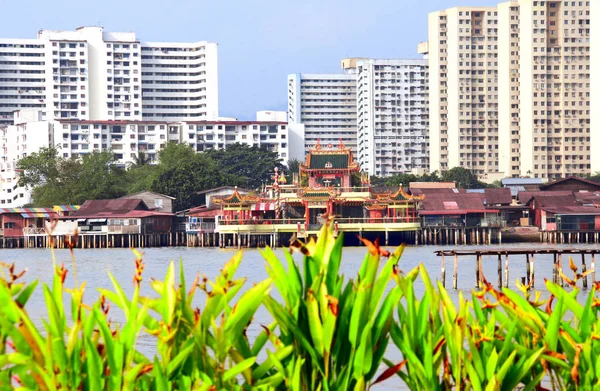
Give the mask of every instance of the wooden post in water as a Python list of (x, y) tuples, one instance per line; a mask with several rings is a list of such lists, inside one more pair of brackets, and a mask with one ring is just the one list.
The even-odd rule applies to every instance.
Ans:
[(591, 274), (592, 276), (592, 283), (595, 283), (596, 281), (595, 263), (595, 253), (592, 253), (591, 256), (591, 266), (592, 270), (593, 270)]
[(553, 255), (553, 261), (552, 278), (552, 282), (556, 284), (558, 281), (557, 261), (557, 255), (555, 252)]
[(502, 254), (498, 253), (497, 267), (498, 277), (498, 288), (501, 288), (502, 286), (502, 262), (501, 255)]
[(482, 283), (481, 282), (481, 254), (477, 253), (476, 266), (476, 286), (477, 288), (481, 288)]
[(535, 278), (534, 259), (534, 255), (533, 252), (531, 256), (530, 269), (530, 281), (532, 288), (535, 287)]
[(581, 254), (582, 270), (582, 274), (584, 274), (585, 276), (583, 278), (583, 288), (586, 289), (588, 288), (588, 277), (585, 274), (587, 270), (587, 268), (585, 260), (585, 254), (583, 253)]
[(504, 286), (507, 287), (508, 287), (509, 278), (509, 274), (508, 257), (508, 253), (506, 253), (505, 257), (505, 261), (504, 280)]
[(445, 288), (445, 274), (446, 276), (445, 267), (445, 257), (443, 251), (441, 257), (442, 257), (441, 268), (441, 278), (442, 284)]
[(530, 265), (529, 254), (526, 254), (526, 284), (527, 286), (530, 282), (529, 277), (530, 279)]
[(454, 257), (454, 261), (453, 280), (453, 288), (456, 289), (457, 289), (457, 278), (458, 260), (458, 255), (455, 254)]

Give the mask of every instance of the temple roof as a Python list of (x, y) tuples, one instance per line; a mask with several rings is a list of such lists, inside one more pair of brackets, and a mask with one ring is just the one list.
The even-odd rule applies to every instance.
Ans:
[(249, 195), (248, 194), (244, 195), (240, 194), (236, 186), (234, 193), (229, 196), (222, 198), (214, 198), (213, 202), (216, 204), (223, 204), (224, 206), (241, 205), (247, 205), (255, 203), (260, 201), (260, 198), (255, 196)]
[(298, 191), (298, 196), (303, 199), (308, 200), (306, 199), (315, 200), (328, 200), (337, 197), (338, 193), (335, 188), (319, 188), (315, 189), (311, 188), (303, 188)]
[(325, 150), (318, 140), (318, 142), (314, 149), (310, 149), (306, 159), (305, 163), (301, 164), (301, 171), (312, 170), (342, 170), (359, 171), (359, 166), (354, 160), (353, 154), (351, 152), (350, 148), (346, 148), (340, 139), (340, 145), (336, 147), (329, 144)]
[(401, 186), (400, 186), (397, 191), (393, 193), (391, 192), (376, 194), (376, 199), (381, 202), (400, 202), (407, 201), (412, 202), (417, 201), (421, 201), (425, 199), (425, 195), (415, 196), (417, 195), (411, 195), (405, 192)]

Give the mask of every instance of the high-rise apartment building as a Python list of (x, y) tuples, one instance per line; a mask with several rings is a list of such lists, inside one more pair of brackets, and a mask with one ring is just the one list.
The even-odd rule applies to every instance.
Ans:
[[(590, 5), (590, 67), (596, 72), (590, 72), (590, 81), (591, 85), (590, 98), (591, 123), (590, 130), (590, 145), (591, 151), (600, 151), (600, 1), (592, 1)], [(600, 172), (600, 154), (592, 153), (590, 162), (592, 173)]]
[(292, 74), (288, 76), (288, 123), (304, 124), (305, 140), (305, 153), (320, 140), (321, 145), (338, 145), (340, 140), (355, 153), (357, 144), (356, 121), (356, 77), (353, 73), (346, 74)]
[(184, 43), (157, 43), (139, 41), (134, 33), (107, 33), (100, 27), (83, 27), (73, 31), (40, 30), (37, 39), (0, 39), (0, 124), (12, 124), (14, 111), (22, 109), (41, 109), (45, 119), (118, 120), (135, 120), (139, 119), (176, 121), (209, 119), (218, 117), (217, 44), (208, 42)]
[(498, 171), (498, 10), (493, 7), (460, 7), (429, 14), (429, 36), (428, 53), (430, 85), (429, 98), (430, 128), (430, 170), (444, 171), (454, 167), (464, 167), (483, 177), (489, 173)]
[(532, 176), (548, 180), (571, 175), (584, 175), (591, 172), (590, 91), (590, 1), (528, 0), (513, 0), (494, 7), (478, 8), (456, 8), (429, 14), (429, 61), (431, 76), (430, 107), (431, 119), (431, 168), (445, 170), (458, 166), (470, 169), (481, 178), (491, 180), (501, 177), (520, 176)]
[(429, 170), (428, 154), (429, 144), (428, 129), (429, 125), (428, 102), (429, 76), (427, 60), (365, 59), (356, 59), (343, 62), (355, 68), (357, 79), (357, 133), (358, 142), (357, 153), (359, 163), (362, 169), (371, 175), (386, 176), (402, 173), (421, 173)]

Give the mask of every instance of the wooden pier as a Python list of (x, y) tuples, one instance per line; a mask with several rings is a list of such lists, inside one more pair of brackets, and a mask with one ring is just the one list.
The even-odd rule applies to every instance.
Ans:
[(47, 234), (38, 234), (26, 235), (22, 237), (4, 237), (0, 238), (0, 248), (48, 248), (52, 245), (55, 248), (60, 249), (69, 248), (68, 244), (70, 240), (74, 240), (75, 244), (75, 248), (85, 249), (104, 248), (132, 248), (165, 247), (186, 246), (186, 237), (185, 232), (176, 232), (174, 233), (138, 234), (115, 234), (103, 233), (91, 234), (87, 233), (78, 235), (76, 240), (70, 235), (53, 235), (51, 240)]
[[(508, 287), (509, 273), (509, 256), (524, 256), (526, 275), (522, 279), (523, 284), (535, 287), (535, 257), (541, 255), (553, 255), (552, 281), (555, 283), (564, 284), (558, 270), (563, 270), (563, 254), (572, 257), (579, 256), (581, 260), (581, 274), (585, 274), (587, 270), (586, 256), (590, 256), (590, 267), (592, 283), (596, 282), (595, 271), (595, 255), (600, 253), (600, 249), (583, 249), (565, 248), (561, 249), (551, 248), (547, 248), (531, 250), (521, 249), (500, 249), (472, 250), (468, 249), (454, 250), (439, 250), (434, 252), (441, 258), (441, 280), (443, 285), (446, 286), (446, 258), (453, 259), (453, 288), (458, 290), (458, 261), (460, 256), (476, 257), (475, 268), (475, 287), (483, 288), (483, 261), (484, 257), (492, 258), (497, 260), (497, 284), (499, 288), (504, 287)], [(588, 277), (586, 274), (582, 279), (583, 288), (587, 290), (588, 284)]]

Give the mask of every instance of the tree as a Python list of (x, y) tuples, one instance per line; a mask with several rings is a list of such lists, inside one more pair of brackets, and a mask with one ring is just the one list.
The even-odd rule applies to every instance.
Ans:
[(287, 162), (287, 169), (286, 171), (288, 175), (298, 174), (300, 170), (300, 168), (301, 162), (297, 159), (289, 159)]
[(192, 149), (192, 147), (185, 143), (181, 144), (174, 142), (169, 142), (159, 153), (159, 164), (161, 168), (167, 169), (176, 166), (182, 162), (187, 161), (193, 160), (197, 153)]
[(486, 185), (478, 181), (477, 177), (469, 170), (462, 167), (455, 167), (451, 169), (442, 173), (442, 180), (449, 182), (455, 182), (457, 188), (463, 188), (467, 189), (478, 188), (486, 187)]
[(270, 151), (265, 148), (261, 148), (244, 144), (234, 144), (223, 150), (209, 150), (205, 154), (214, 160), (221, 173), (228, 177), (231, 182), (227, 184), (254, 189), (259, 189), (263, 182), (271, 182), (275, 167), (283, 171), (283, 166), (277, 152)]
[(205, 154), (193, 155), (191, 159), (181, 161), (177, 164), (166, 167), (161, 167), (159, 175), (154, 181), (152, 185), (152, 190), (163, 194), (167, 194), (176, 198), (174, 205), (175, 210), (183, 210), (198, 205), (199, 201), (198, 192), (223, 185), (223, 179), (217, 166), (211, 158)]
[(87, 200), (100, 199), (110, 199), (117, 198), (126, 195), (126, 174), (124, 169), (120, 168), (115, 165), (116, 160), (114, 154), (109, 152), (94, 152), (86, 154), (79, 160), (81, 164), (78, 180), (74, 182), (76, 191), (73, 201), (77, 204), (81, 204)]
[(135, 155), (134, 160), (130, 167), (131, 168), (137, 168), (148, 165), (151, 161), (149, 156), (144, 152), (140, 151)]
[(18, 166), (23, 172), (19, 180), (19, 185), (32, 187), (32, 197), (36, 206), (48, 206), (62, 204), (80, 204), (87, 200), (94, 199), (119, 197), (126, 194), (126, 180), (124, 170), (115, 166), (115, 158), (113, 154), (108, 152), (94, 152), (85, 155), (81, 158), (72, 158), (66, 159), (58, 156), (57, 150), (53, 148), (42, 148), (38, 153), (34, 153), (18, 161)]
[(17, 168), (22, 171), (18, 182), (19, 186), (30, 186), (32, 187), (41, 185), (46, 183), (60, 180), (59, 163), (62, 159), (58, 157), (58, 152), (56, 148), (47, 148), (43, 147), (37, 152), (23, 158), (18, 161)]

